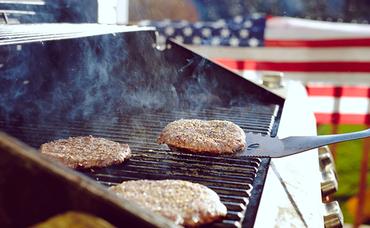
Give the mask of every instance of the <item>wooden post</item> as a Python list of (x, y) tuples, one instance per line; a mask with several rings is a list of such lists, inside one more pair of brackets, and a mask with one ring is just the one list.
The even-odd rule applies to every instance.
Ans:
[[(331, 146), (330, 144), (330, 150), (332, 154), (334, 161), (336, 158), (336, 151), (337, 147), (336, 144), (332, 144)], [(338, 131), (339, 125), (340, 124), (334, 123), (332, 125), (332, 134), (338, 134), (339, 130)]]

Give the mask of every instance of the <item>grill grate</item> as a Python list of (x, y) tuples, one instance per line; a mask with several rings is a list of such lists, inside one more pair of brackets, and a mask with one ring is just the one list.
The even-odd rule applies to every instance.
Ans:
[(272, 105), (250, 110), (245, 108), (233, 108), (229, 109), (217, 107), (189, 113), (181, 111), (161, 112), (148, 112), (137, 115), (121, 115), (115, 118), (108, 118), (91, 121), (76, 121), (44, 120), (37, 123), (24, 121), (20, 122), (14, 120), (0, 121), (0, 128), (34, 147), (38, 148), (41, 144), (55, 139), (66, 138), (70, 136), (91, 135), (129, 144), (133, 154), (132, 158), (123, 164), (102, 168), (83, 170), (81, 172), (103, 184), (109, 186), (114, 185), (126, 180), (145, 179), (179, 179), (191, 181), (205, 185), (217, 192), (228, 210), (227, 218), (220, 222), (211, 224), (215, 226), (249, 227), (253, 225), (270, 159), (250, 158), (231, 156), (214, 157), (207, 155), (201, 155), (182, 153), (169, 150), (166, 146), (156, 144), (156, 138), (168, 122), (183, 118), (214, 119), (228, 120), (237, 124), (247, 132), (254, 132), (269, 134), (274, 126), (274, 122), (279, 106)]
[(44, 23), (42, 24), (19, 24), (3, 26), (0, 29), (0, 45), (18, 44), (25, 43), (40, 41), (41, 42), (53, 40), (77, 38), (87, 36), (94, 36), (106, 34), (111, 34), (124, 32), (143, 31), (153, 30), (153, 28), (146, 28), (140, 27), (133, 25), (128, 26), (116, 25), (109, 25), (86, 23), (88, 24), (83, 24), (83, 29), (81, 29), (81, 24), (73, 24), (65, 23), (61, 24), (55, 23)]

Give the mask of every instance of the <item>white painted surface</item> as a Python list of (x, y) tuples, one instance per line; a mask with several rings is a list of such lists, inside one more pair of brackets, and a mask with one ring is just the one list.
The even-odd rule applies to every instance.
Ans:
[(128, 24), (129, 16), (129, 0), (117, 0), (117, 11), (116, 20), (117, 24)]
[[(288, 157), (276, 159), (272, 159), (271, 164), (266, 181), (255, 224), (255, 228), (280, 227), (323, 227), (323, 223), (320, 185), (321, 175), (319, 168), (317, 149), (307, 152)], [(297, 82), (289, 82), (287, 86), (287, 97), (279, 129), (278, 136), (282, 138), (295, 135), (316, 135), (316, 122), (313, 113), (306, 101), (307, 95), (303, 86)]]
[(105, 24), (127, 24), (128, 22), (128, 8), (129, 0), (98, 0), (98, 23)]

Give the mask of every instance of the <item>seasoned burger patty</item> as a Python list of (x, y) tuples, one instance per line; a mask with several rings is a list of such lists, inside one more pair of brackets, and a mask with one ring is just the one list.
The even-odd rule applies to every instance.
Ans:
[(228, 121), (213, 120), (209, 121), (194, 119), (181, 119), (170, 123), (165, 127), (158, 138), (157, 142), (161, 144), (166, 144), (170, 147), (174, 147), (178, 149), (183, 149), (191, 152), (200, 153), (204, 152), (218, 154), (230, 154), (244, 149), (246, 145), (245, 137), (245, 133), (240, 127), (233, 123)]
[(130, 157), (131, 151), (128, 145), (115, 142), (103, 138), (99, 138), (91, 136), (81, 136), (79, 137), (71, 137), (67, 139), (61, 139), (46, 143), (41, 145), (41, 153), (51, 158), (59, 161), (71, 168), (79, 168), (102, 167), (108, 166), (114, 164), (122, 163), (126, 159)]
[(218, 195), (212, 190), (205, 186), (198, 184), (180, 180), (139, 180), (124, 182), (116, 186), (110, 187), (109, 189), (129, 200), (131, 200), (146, 208), (171, 220), (180, 225), (193, 226), (212, 222), (225, 216), (227, 212), (226, 207), (222, 204)]

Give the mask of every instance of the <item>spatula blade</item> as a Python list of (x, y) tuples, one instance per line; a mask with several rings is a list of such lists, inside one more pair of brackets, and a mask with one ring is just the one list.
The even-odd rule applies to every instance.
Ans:
[(286, 156), (288, 155), (284, 153), (284, 145), (280, 139), (276, 137), (272, 137), (268, 135), (264, 135), (256, 133), (246, 133), (246, 140), (247, 148), (240, 154), (241, 156), (262, 157), (280, 157)]
[(270, 157), (275, 158), (287, 156), (310, 150), (318, 147), (335, 143), (370, 137), (370, 128), (365, 130), (361, 131), (347, 133), (341, 134), (327, 135), (315, 136), (293, 136), (281, 139), (267, 135), (258, 134), (252, 133), (246, 133), (246, 139), (247, 147), (244, 151), (240, 153), (241, 156), (264, 157)]

